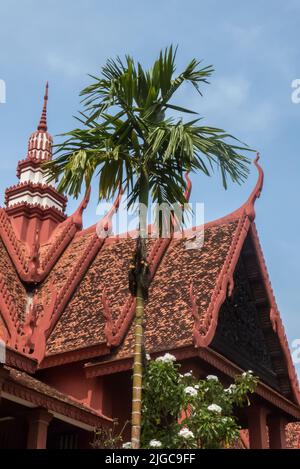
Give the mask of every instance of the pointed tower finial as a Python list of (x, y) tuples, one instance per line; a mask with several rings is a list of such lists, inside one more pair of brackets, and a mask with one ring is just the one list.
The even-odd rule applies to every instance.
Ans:
[(47, 80), (46, 86), (43, 109), (40, 121), (38, 128), (39, 131), (43, 131), (46, 132), (47, 130), (47, 107), (48, 95), (48, 91), (49, 85)]

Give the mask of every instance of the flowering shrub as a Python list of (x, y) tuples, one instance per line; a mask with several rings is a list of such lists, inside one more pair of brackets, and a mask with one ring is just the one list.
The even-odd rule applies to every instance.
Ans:
[[(114, 420), (112, 427), (109, 428), (103, 427), (96, 430), (94, 436), (94, 440), (91, 444), (92, 449), (119, 449), (122, 445), (123, 439), (123, 434), (128, 423), (127, 421), (121, 430), (119, 428), (119, 424), (118, 420)], [(123, 447), (128, 449), (131, 447), (131, 443), (124, 443)]]
[(142, 421), (142, 447), (147, 448), (220, 448), (228, 446), (239, 437), (239, 427), (233, 413), (234, 406), (242, 406), (249, 405), (248, 394), (254, 392), (257, 383), (257, 379), (250, 370), (235, 377), (235, 382), (225, 389), (216, 375), (208, 375), (206, 379), (198, 380), (194, 377), (191, 371), (183, 375), (179, 373), (180, 364), (176, 363), (176, 358), (169, 353), (153, 361), (148, 359), (144, 377)]

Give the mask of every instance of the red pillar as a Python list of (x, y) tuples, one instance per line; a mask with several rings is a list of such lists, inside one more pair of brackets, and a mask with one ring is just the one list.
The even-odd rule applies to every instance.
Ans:
[(285, 427), (287, 422), (286, 421), (282, 416), (270, 416), (269, 420), (268, 418), (269, 434), (270, 448), (273, 449), (286, 449), (286, 440)]
[(27, 445), (27, 449), (46, 449), (47, 443), (47, 437), (48, 427), (51, 420), (53, 416), (44, 409), (35, 409), (30, 412), (28, 418), (28, 422), (29, 426), (28, 431)]
[(248, 411), (248, 423), (249, 435), (250, 449), (264, 449), (268, 448), (268, 441), (267, 418), (267, 411), (264, 407), (257, 405), (250, 407)]

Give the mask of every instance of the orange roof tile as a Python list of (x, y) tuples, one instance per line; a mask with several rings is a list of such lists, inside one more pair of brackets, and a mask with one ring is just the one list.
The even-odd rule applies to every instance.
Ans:
[[(87, 201), (87, 196), (76, 213), (62, 224), (65, 228), (68, 223), (76, 225), (76, 229), (62, 235), (64, 241), (57, 243), (64, 231), (58, 228), (50, 243), (41, 249), (41, 262), (47, 257), (47, 251), (57, 245), (57, 249), (64, 248), (57, 258), (53, 251), (55, 261), (48, 272), (44, 272), (34, 291), (31, 285), (24, 287), (17, 274), (4, 245), (0, 244), (1, 261), (0, 268), (9, 281), (9, 291), (21, 322), (23, 322), (29, 294), (33, 296), (34, 307), (30, 309), (31, 319), (26, 324), (26, 335), (22, 340), (26, 353), (32, 348), (31, 334), (33, 330), (40, 343), (34, 344), (41, 349), (32, 353), (40, 363), (45, 354), (51, 356), (100, 344), (114, 345), (112, 358), (122, 358), (132, 354), (133, 340), (132, 322), (134, 313), (134, 299), (130, 296), (128, 288), (128, 264), (136, 243), (132, 238), (98, 238), (95, 227), (78, 232), (78, 224)], [(295, 396), (299, 397), (297, 381), (280, 318), (266, 270), (253, 221), (255, 217), (254, 206), (255, 199), (260, 196), (263, 180), (263, 173), (256, 160), (259, 176), (256, 187), (245, 204), (238, 210), (223, 218), (205, 225), (205, 240), (202, 249), (187, 249), (186, 240), (196, 235), (197, 231), (186, 232), (183, 239), (162, 240), (148, 239), (148, 256), (153, 276), (145, 316), (145, 345), (150, 352), (194, 344), (199, 347), (206, 347), (211, 343), (217, 326), (220, 307), (233, 286), (233, 275), (246, 237), (249, 233), (253, 239), (271, 309), (270, 321), (279, 338), (286, 360), (289, 375)], [(102, 222), (104, 230), (109, 229), (110, 219), (120, 202), (121, 192), (111, 212)], [(104, 291), (107, 302), (102, 301)]]

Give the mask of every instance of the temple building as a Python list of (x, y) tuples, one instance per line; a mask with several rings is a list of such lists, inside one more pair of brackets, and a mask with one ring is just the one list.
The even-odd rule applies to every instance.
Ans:
[[(26, 158), (18, 162), (17, 171), (18, 183), (6, 189), (4, 206), (0, 210), (0, 334), (3, 359), (0, 368), (0, 448), (89, 448), (96, 428), (112, 426), (113, 419), (119, 419), (120, 425), (131, 418), (131, 373), (133, 362), (133, 322), (135, 302), (128, 289), (128, 264), (136, 243), (133, 238), (114, 235), (106, 236), (120, 201), (120, 195), (108, 214), (94, 226), (83, 230), (82, 217), (89, 200), (88, 192), (73, 215), (66, 215), (67, 200), (46, 177), (42, 164), (52, 158), (52, 138), (47, 129), (47, 87), (41, 119), (36, 131), (30, 136)], [(287, 340), (272, 288), (255, 224), (255, 202), (263, 188), (263, 173), (257, 158), (258, 181), (248, 200), (232, 213), (205, 225), (204, 247), (186, 249), (186, 242), (192, 243), (200, 228), (184, 232), (183, 238), (148, 239), (148, 258), (151, 269), (151, 282), (145, 317), (145, 349), (154, 358), (166, 352), (172, 353), (182, 365), (182, 372), (192, 370), (200, 378), (214, 373), (226, 385), (231, 383), (235, 375), (250, 369), (260, 378), (249, 407), (237, 410), (236, 415), (241, 426), (241, 447), (272, 448), (299, 447), (300, 395), (298, 383)]]

